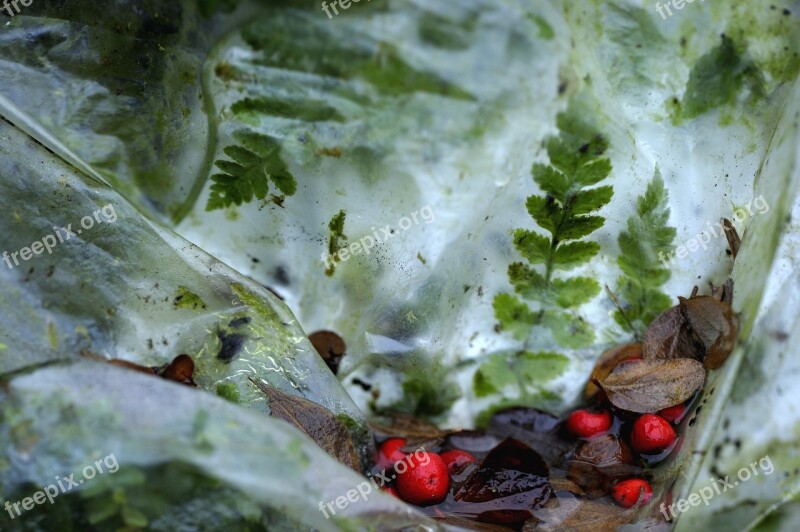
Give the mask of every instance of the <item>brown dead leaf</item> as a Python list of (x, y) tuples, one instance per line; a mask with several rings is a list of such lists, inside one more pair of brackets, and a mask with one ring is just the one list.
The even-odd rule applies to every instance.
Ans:
[(474, 520), (455, 516), (448, 516), (440, 518), (436, 518), (437, 522), (446, 526), (448, 530), (464, 530), (482, 532), (508, 532), (512, 530), (508, 527), (486, 523), (482, 523)]
[(558, 498), (558, 504), (535, 512), (535, 518), (526, 523), (521, 531), (526, 532), (537, 530), (555, 531), (582, 532), (589, 530), (593, 532), (613, 532), (617, 530), (623, 525), (632, 521), (638, 510), (637, 506), (627, 509), (622, 508), (615, 504), (608, 498), (589, 500), (567, 496)]
[(644, 360), (640, 362), (619, 365), (605, 380), (596, 382), (604, 391), (613, 405), (623, 410), (640, 413), (652, 413), (684, 402), (703, 386), (705, 379), (705, 371), (702, 364), (696, 360), (687, 358), (680, 358), (668, 360)]
[(643, 359), (648, 360), (684, 358), (701, 359), (704, 351), (692, 334), (689, 324), (679, 306), (674, 306), (660, 314), (648, 327), (645, 332), (642, 344)]
[(488, 454), (470, 476), (453, 491), (453, 499), (458, 505), (456, 512), (461, 515), (472, 515), (479, 521), (497, 524), (506, 524), (521, 523), (531, 517), (531, 510), (542, 507), (552, 495), (549, 479), (549, 468), (543, 458), (535, 451), (523, 443), (508, 437)]
[(732, 257), (735, 260), (738, 254), (741, 242), (740, 237), (733, 224), (730, 220), (723, 218), (721, 221)]
[(440, 430), (437, 426), (417, 418), (403, 414), (393, 414), (389, 419), (387, 423), (371, 423), (370, 425), (373, 431), (379, 436), (407, 438), (407, 440), (418, 441), (438, 440), (447, 436), (450, 432)]
[(522, 407), (512, 407), (495, 413), (490, 420), (487, 429), (490, 434), (501, 437), (510, 437), (523, 442), (542, 455), (549, 464), (556, 467), (561, 463), (563, 455), (573, 446), (575, 442), (563, 440), (559, 435), (560, 419), (552, 414), (534, 408)]
[(250, 378), (251, 382), (257, 386), (268, 398), (272, 416), (288, 422), (296, 427), (307, 435), (329, 454), (344, 464), (359, 472), (360, 468), (359, 456), (348, 429), (327, 409), (302, 397), (289, 394), (271, 385)]
[(738, 335), (738, 319), (729, 305), (711, 296), (702, 296), (689, 299), (679, 298), (681, 311), (694, 334), (702, 344), (705, 351), (704, 366), (709, 369), (716, 369), (722, 366), (734, 348)]
[(602, 381), (621, 362), (633, 358), (642, 358), (642, 348), (641, 344), (635, 343), (629, 343), (616, 346), (605, 351), (597, 360), (590, 379), (586, 386), (584, 394), (586, 399), (591, 399), (600, 390), (593, 382), (594, 379)]
[(567, 478), (575, 483), (583, 490), (589, 498), (597, 498), (607, 493), (612, 483), (624, 476), (639, 474), (642, 470), (634, 465), (634, 455), (625, 441), (612, 434), (608, 434), (591, 439), (583, 443), (568, 460)]

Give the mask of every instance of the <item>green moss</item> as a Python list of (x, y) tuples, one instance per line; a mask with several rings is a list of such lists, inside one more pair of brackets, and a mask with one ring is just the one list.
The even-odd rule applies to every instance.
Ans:
[(206, 309), (207, 307), (204, 301), (187, 287), (182, 285), (178, 287), (173, 303), (175, 308), (192, 309), (190, 310)]
[(452, 377), (452, 370), (436, 362), (431, 363), (428, 356), (422, 354), (415, 356), (407, 356), (398, 369), (403, 373), (403, 398), (384, 410), (391, 412), (400, 412), (422, 418), (431, 419), (444, 414), (448, 412), (453, 404), (460, 396), (460, 389)]
[(538, 36), (543, 39), (548, 40), (552, 40), (555, 36), (555, 32), (552, 27), (542, 16), (535, 14), (529, 14), (529, 18), (535, 23), (538, 29)]
[(243, 285), (238, 283), (231, 283), (231, 289), (239, 299), (243, 303), (253, 309), (257, 315), (264, 319), (270, 324), (275, 325), (274, 329), (281, 330), (284, 328), (276, 326), (280, 323), (280, 317), (270, 305), (258, 295)]
[(239, 404), (240, 398), (240, 393), (236, 384), (228, 382), (230, 383), (221, 383), (217, 384), (216, 389), (216, 394), (221, 397), (231, 402)]
[(300, 120), (308, 122), (327, 121), (343, 122), (344, 118), (337, 110), (324, 102), (310, 99), (301, 100), (275, 97), (259, 97), (257, 98), (247, 98), (237, 101), (231, 106), (231, 110), (241, 119), (254, 118), (259, 115), (272, 116)]
[(749, 88), (751, 98), (763, 97), (763, 78), (757, 67), (749, 60), (743, 57), (745, 46), (722, 34), (720, 44), (701, 57), (691, 70), (682, 101), (682, 115), (673, 117), (676, 124), (682, 118), (690, 119), (720, 107), (733, 105), (743, 88)]
[(418, 34), (421, 41), (438, 48), (456, 50), (466, 49), (474, 38), (473, 35), (478, 17), (473, 13), (462, 21), (455, 21), (432, 13), (420, 18), (418, 29)]
[(342, 241), (348, 239), (344, 233), (344, 227), (346, 216), (346, 211), (340, 210), (337, 214), (333, 216), (328, 225), (330, 233), (329, 238), (328, 249), (330, 264), (327, 268), (325, 273), (329, 276), (333, 275), (338, 260), (338, 253), (343, 247)]

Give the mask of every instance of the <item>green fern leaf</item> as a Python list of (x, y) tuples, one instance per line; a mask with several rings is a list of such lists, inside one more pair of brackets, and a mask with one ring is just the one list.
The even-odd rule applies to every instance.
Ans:
[(593, 340), (593, 330), (581, 322), (573, 326), (567, 322), (580, 319), (555, 309), (574, 309), (596, 297), (600, 290), (598, 282), (587, 277), (555, 278), (554, 273), (560, 270), (570, 270), (586, 263), (599, 252), (600, 246), (595, 242), (580, 241), (602, 226), (605, 219), (595, 213), (611, 201), (613, 188), (607, 185), (589, 188), (606, 178), (611, 173), (611, 163), (603, 155), (609, 147), (606, 139), (581, 119), (581, 113), (573, 111), (560, 114), (557, 120), (561, 135), (546, 140), (545, 145), (551, 164), (535, 163), (531, 169), (533, 179), (545, 194), (528, 196), (525, 207), (538, 226), (551, 236), (528, 229), (516, 229), (513, 234), (514, 246), (528, 263), (514, 262), (508, 268), (509, 280), (515, 291), (523, 300), (539, 302), (540, 311), (533, 311), (524, 302), (509, 294), (499, 294), (494, 301), (495, 315), (500, 322), (500, 329), (510, 331), (517, 337), (522, 337), (532, 326), (541, 325), (549, 328), (560, 345), (585, 345)]
[(505, 293), (500, 293), (495, 298), (493, 302), (493, 306), (496, 318), (500, 321), (500, 329), (511, 333), (513, 337), (519, 340), (524, 340), (528, 335), (532, 326), (538, 323), (538, 317), (531, 311), (529, 307), (513, 295)]
[(277, 139), (260, 134), (243, 131), (235, 132), (234, 138), (242, 144), (227, 146), (223, 151), (230, 160), (218, 160), (213, 164), (224, 173), (211, 176), (210, 194), (206, 208), (207, 211), (225, 208), (234, 205), (238, 206), (251, 201), (265, 199), (269, 192), (269, 180), (283, 195), (292, 196), (296, 191), (296, 182), (280, 153), (280, 145)]
[(617, 293), (628, 320), (618, 310), (614, 319), (627, 331), (641, 334), (646, 326), (659, 314), (671, 305), (671, 299), (657, 289), (670, 278), (671, 273), (662, 260), (664, 255), (671, 250), (676, 233), (676, 229), (667, 225), (669, 217), (668, 196), (660, 171), (657, 167), (644, 195), (638, 198), (636, 213), (627, 220), (627, 231), (621, 233), (618, 238), (621, 253), (617, 262), (624, 275), (617, 280)]
[(553, 268), (568, 270), (581, 265), (587, 262), (600, 251), (600, 246), (595, 242), (578, 242), (563, 243), (559, 245), (552, 257)]

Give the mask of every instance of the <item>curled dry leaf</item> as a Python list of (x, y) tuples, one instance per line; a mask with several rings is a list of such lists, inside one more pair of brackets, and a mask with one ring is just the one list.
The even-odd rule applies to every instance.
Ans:
[(589, 530), (593, 532), (613, 532), (617, 530), (623, 525), (632, 521), (639, 509), (635, 506), (629, 509), (622, 508), (615, 504), (608, 498), (592, 500), (586, 500), (575, 497), (564, 496), (558, 498), (558, 504), (535, 512), (535, 518), (527, 522), (522, 528), (523, 532), (543, 530), (578, 532)]
[(731, 306), (711, 296), (704, 296), (689, 299), (679, 298), (681, 310), (695, 335), (703, 346), (705, 353), (704, 366), (709, 369), (717, 369), (724, 363), (734, 348), (738, 335), (738, 318), (733, 312)]
[(614, 406), (623, 410), (640, 413), (652, 413), (684, 402), (703, 386), (705, 378), (705, 371), (702, 364), (696, 360), (687, 358), (665, 360), (648, 360), (620, 365), (605, 380), (596, 382)]
[(735, 260), (738, 254), (741, 242), (740, 237), (733, 224), (730, 220), (723, 218), (721, 220), (732, 258)]
[(403, 414), (395, 414), (388, 417), (387, 423), (371, 423), (370, 426), (377, 436), (394, 437), (401, 437), (411, 441), (422, 441), (437, 440), (446, 437), (449, 433), (438, 428), (437, 426), (417, 418)]
[(617, 365), (621, 362), (633, 358), (643, 358), (642, 347), (640, 343), (630, 343), (616, 346), (605, 351), (598, 359), (592, 372), (591, 378), (587, 384), (584, 394), (587, 399), (591, 399), (600, 390), (593, 381), (594, 379), (601, 381), (606, 378)]
[(268, 398), (272, 416), (288, 422), (296, 427), (311, 438), (324, 450), (339, 461), (360, 473), (360, 463), (359, 456), (351, 436), (344, 424), (335, 417), (333, 413), (321, 406), (302, 397), (289, 394), (275, 387), (251, 378), (251, 382), (257, 386)]
[(658, 316), (648, 327), (644, 335), (642, 345), (643, 358), (647, 360), (686, 358), (699, 359), (703, 356), (703, 350), (692, 333), (689, 323), (681, 310), (680, 306), (675, 306), (668, 309)]

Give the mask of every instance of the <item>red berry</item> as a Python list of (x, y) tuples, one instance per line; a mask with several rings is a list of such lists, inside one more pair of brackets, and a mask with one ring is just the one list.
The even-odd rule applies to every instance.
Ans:
[(648, 482), (642, 479), (629, 479), (618, 482), (613, 488), (612, 495), (615, 501), (621, 506), (625, 508), (630, 508), (634, 506), (642, 494), (642, 504), (646, 504), (652, 498), (653, 492), (651, 487)]
[(406, 446), (407, 442), (405, 438), (390, 438), (383, 443), (380, 447), (379, 452), (377, 467), (381, 469), (384, 469), (392, 467), (399, 461), (404, 459), (406, 455), (401, 449), (402, 447)]
[(441, 457), (444, 461), (451, 475), (457, 472), (464, 464), (478, 461), (471, 453), (458, 449), (445, 451), (441, 455)]
[[(396, 485), (397, 491), (401, 498), (407, 502), (420, 506), (426, 506), (442, 502), (448, 494), (450, 481), (447, 467), (441, 456), (435, 453), (421, 452), (416, 452), (408, 455), (405, 461), (397, 464), (398, 475)], [(401, 465), (408, 466), (401, 471)]]
[(657, 415), (649, 414), (644, 414), (637, 418), (633, 425), (631, 435), (631, 447), (636, 451), (642, 453), (657, 453), (662, 451), (671, 445), (676, 440), (676, 434), (673, 428), (665, 419)]
[(658, 412), (658, 414), (665, 419), (670, 422), (674, 422), (678, 423), (683, 417), (686, 412), (686, 404), (679, 404), (674, 406), (663, 409)]
[(605, 410), (594, 412), (584, 409), (580, 409), (573, 412), (568, 418), (566, 424), (568, 431), (575, 436), (586, 438), (600, 434), (609, 430), (612, 423), (612, 419), (609, 411)]

